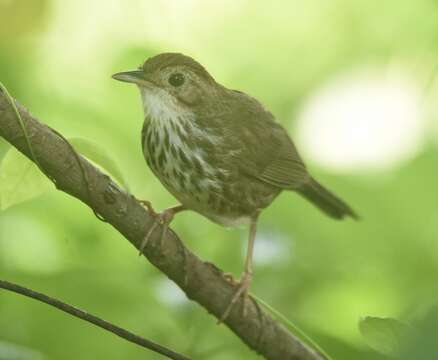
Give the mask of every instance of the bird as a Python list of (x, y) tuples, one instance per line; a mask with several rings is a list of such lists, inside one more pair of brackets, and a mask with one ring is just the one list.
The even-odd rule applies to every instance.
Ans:
[(153, 173), (180, 204), (156, 213), (148, 201), (143, 202), (157, 219), (140, 245), (140, 255), (146, 246), (151, 235), (160, 223), (163, 227), (162, 239), (175, 214), (187, 210), (195, 211), (214, 222), (226, 227), (249, 226), (248, 244), (244, 268), (239, 281), (235, 282), (236, 289), (222, 316), (222, 320), (226, 318), (239, 298), (243, 296), (245, 305), (253, 275), (253, 253), (257, 224), (260, 213), (269, 206), (282, 191), (297, 192), (333, 219), (359, 218), (353, 209), (311, 176), (287, 131), (258, 100), (241, 91), (230, 89), (217, 82), (204, 66), (191, 57), (179, 53), (167, 52), (149, 58), (135, 70), (119, 72), (111, 76), (116, 80), (136, 84), (140, 92), (145, 116), (141, 136), (142, 149), (146, 162)]

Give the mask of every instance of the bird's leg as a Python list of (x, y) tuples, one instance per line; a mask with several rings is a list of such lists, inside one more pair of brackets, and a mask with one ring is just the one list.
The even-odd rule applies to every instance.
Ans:
[(257, 218), (258, 220), (259, 210), (252, 218), (250, 225), (250, 229), (248, 239), (248, 245), (245, 263), (244, 271), (241, 276), (240, 280), (237, 284), (237, 289), (232, 298), (228, 306), (219, 321), (219, 323), (223, 322), (228, 316), (230, 312), (234, 305), (241, 296), (243, 296), (243, 316), (246, 316), (246, 301), (249, 295), (249, 290), (252, 278), (252, 261), (254, 245), (256, 234)]
[(157, 226), (162, 225), (162, 231), (160, 239), (161, 244), (164, 237), (165, 237), (168, 229), (168, 227), (172, 220), (175, 214), (182, 211), (187, 209), (183, 205), (179, 205), (172, 207), (166, 209), (160, 213), (156, 213), (152, 208), (149, 202), (141, 202), (148, 208), (151, 215), (155, 218), (155, 222), (154, 222), (140, 245), (139, 254), (141, 256), (150, 238)]

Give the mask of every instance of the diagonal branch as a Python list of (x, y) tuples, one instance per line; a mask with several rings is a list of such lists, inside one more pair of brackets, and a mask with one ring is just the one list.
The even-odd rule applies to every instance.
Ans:
[(0, 288), (14, 292), (50, 305), (56, 308), (93, 324), (117, 335), (131, 342), (165, 356), (174, 360), (190, 360), (190, 359), (169, 349), (119, 327), (107, 321), (89, 313), (41, 293), (35, 291), (7, 281), (0, 280)]
[[(123, 190), (113, 181), (85, 159), (73, 152), (71, 146), (53, 130), (30, 115), (25, 108), (17, 104), (31, 142), (34, 154), (45, 174), (55, 182), (57, 188), (79, 199), (102, 217), (138, 249), (145, 235), (155, 220), (134, 197)], [(174, 232), (169, 230), (161, 246), (159, 230), (152, 234), (144, 253), (148, 260), (165, 274), (181, 288), (189, 298), (195, 301), (217, 318), (221, 317), (235, 291), (234, 287), (224, 277), (222, 271), (212, 264), (201, 260), (188, 249), (184, 245)], [(262, 309), (253, 298), (247, 305), (246, 317), (242, 313), (242, 300), (238, 301), (225, 321), (226, 325), (252, 349), (269, 360), (324, 360), (323, 356), (310, 348)], [(32, 160), (23, 132), (16, 120), (16, 115), (4, 95), (0, 91), (0, 135)], [(87, 178), (84, 182), (84, 172)]]

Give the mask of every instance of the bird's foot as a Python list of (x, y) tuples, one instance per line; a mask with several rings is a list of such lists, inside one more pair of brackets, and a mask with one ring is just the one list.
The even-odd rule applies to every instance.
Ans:
[(165, 238), (169, 226), (175, 214), (175, 208), (169, 208), (160, 213), (156, 213), (150, 205), (150, 202), (145, 201), (145, 205), (146, 207), (150, 206), (150, 209), (148, 209), (151, 214), (155, 219), (155, 221), (150, 228), (148, 232), (142, 242), (139, 249), (139, 255), (141, 256), (144, 250), (148, 243), (148, 242), (156, 228), (160, 225), (162, 226), (162, 232), (160, 238), (160, 245), (162, 245), (163, 238)]
[(226, 272), (228, 273), (222, 273), (223, 278), (229, 283), (233, 286), (238, 286), (240, 283), (240, 281), (236, 280), (233, 275), (234, 274), (230, 273)]
[[(226, 320), (230, 313), (233, 307), (242, 295), (243, 301), (242, 310), (242, 314), (245, 318), (246, 314), (246, 304), (249, 297), (249, 290), (252, 278), (252, 273), (244, 271), (240, 280), (237, 284), (237, 288), (228, 306), (219, 320), (218, 323), (219, 324)], [(236, 281), (231, 277), (234, 282)], [(228, 274), (224, 274), (225, 276)]]
[(146, 200), (143, 200), (137, 199), (138, 202), (146, 208), (151, 215), (151, 216), (155, 217), (155, 218), (159, 216), (159, 213), (156, 212), (153, 207), (150, 201)]

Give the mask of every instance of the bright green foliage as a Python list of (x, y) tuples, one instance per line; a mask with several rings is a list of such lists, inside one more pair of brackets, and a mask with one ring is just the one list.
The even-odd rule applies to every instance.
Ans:
[(395, 319), (389, 318), (365, 317), (359, 321), (359, 329), (367, 344), (372, 348), (377, 351), (387, 355), (394, 355), (400, 350), (403, 338), (407, 331), (407, 325), (406, 325)]
[(14, 148), (9, 148), (0, 165), (0, 209), (4, 210), (12, 206), (33, 198), (45, 192), (54, 188), (50, 180), (39, 170), (37, 166), (26, 157)]
[(3, 138), (0, 138), (0, 162), (1, 162), (7, 152), (10, 147), (10, 144), (6, 142)]

